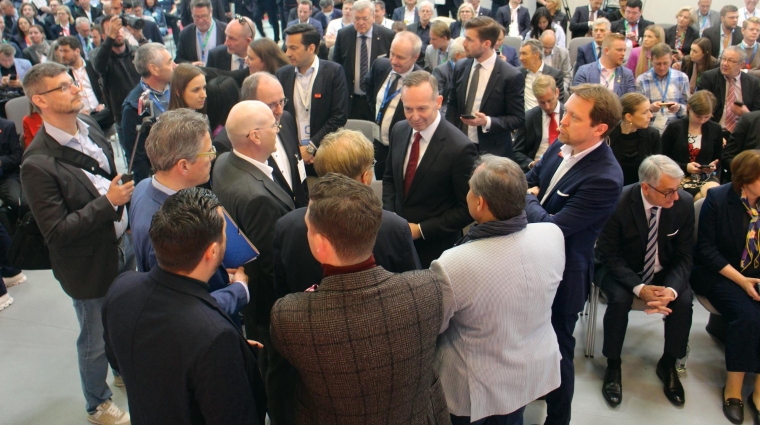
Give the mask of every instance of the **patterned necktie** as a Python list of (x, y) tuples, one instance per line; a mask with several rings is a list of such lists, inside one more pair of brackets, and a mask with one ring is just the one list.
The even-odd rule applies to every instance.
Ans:
[(725, 110), (724, 114), (725, 120), (725, 127), (729, 132), (733, 132), (735, 127), (737, 123), (737, 117), (734, 113), (731, 107), (736, 100), (735, 85), (735, 78), (727, 77), (728, 85), (726, 94), (725, 105)]
[(238, 59), (239, 63), (239, 67), (238, 70), (241, 70), (245, 68), (245, 60), (244, 58), (240, 58)]
[(760, 267), (760, 257), (758, 254), (758, 248), (760, 244), (758, 239), (760, 227), (760, 216), (758, 212), (757, 205), (755, 207), (751, 207), (747, 197), (742, 193), (741, 201), (750, 217), (750, 221), (747, 234), (745, 247), (742, 253), (741, 262), (740, 264), (742, 273), (750, 266), (756, 269)]
[(598, 47), (596, 48), (597, 52), (597, 58), (601, 57), (601, 49), (603, 48), (599, 47)]
[(642, 277), (642, 282), (646, 285), (651, 284), (654, 274), (655, 255), (656, 251), (658, 231), (656, 215), (659, 208), (652, 206), (649, 221), (649, 227), (644, 267)]
[(361, 41), (360, 54), (360, 82), (363, 82), (365, 77), (368, 72), (369, 68), (369, 62), (368, 51), (366, 43), (367, 37), (365, 34), (360, 36)]
[(557, 140), (559, 134), (558, 130), (558, 126), (555, 119), (556, 115), (555, 111), (550, 114), (550, 120), (548, 128), (549, 137), (548, 144), (551, 145)]
[(404, 191), (405, 197), (408, 193), (415, 175), (418, 163), (419, 157), (419, 144), (421, 137), (421, 132), (416, 132), (414, 138), (411, 148), (404, 178)]
[[(473, 74), (471, 80), (468, 90), (465, 104), (464, 113), (463, 115), (474, 115), (473, 110), (479, 82), (479, 72), (482, 67), (481, 63), (477, 63), (474, 68)], [(462, 124), (462, 130), (466, 135), (468, 131), (466, 124)]]

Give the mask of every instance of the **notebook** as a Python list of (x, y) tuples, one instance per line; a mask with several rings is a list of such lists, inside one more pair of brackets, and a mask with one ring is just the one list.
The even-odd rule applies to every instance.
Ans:
[(235, 269), (252, 261), (258, 257), (259, 252), (243, 233), (226, 210), (222, 208), (223, 213), (226, 223), (226, 249), (223, 261), (223, 266), (228, 269)]

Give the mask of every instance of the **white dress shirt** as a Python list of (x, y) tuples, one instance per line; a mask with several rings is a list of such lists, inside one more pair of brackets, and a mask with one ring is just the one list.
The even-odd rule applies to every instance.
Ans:
[(276, 151), (272, 155), (281, 173), (287, 182), (292, 191), (293, 186), (291, 170), (290, 166), (284, 146), (278, 133), (276, 137)]
[[(101, 168), (108, 173), (112, 172), (107, 156), (99, 146), (89, 138), (89, 126), (81, 120), (77, 119), (77, 124), (78, 130), (75, 135), (71, 135), (47, 122), (43, 122), (46, 133), (63, 146), (79, 151), (88, 156), (96, 160)], [(111, 181), (105, 177), (82, 170), (86, 176), (97, 190), (100, 195), (105, 196), (110, 188)], [(128, 221), (128, 213), (124, 207), (120, 221), (114, 221), (115, 235), (117, 239), (121, 237), (127, 229)], [(116, 211), (119, 208), (111, 203), (111, 204)]]
[(328, 23), (328, 26), (325, 32), (325, 37), (336, 37), (339, 30), (345, 27), (353, 25), (351, 23), (347, 23), (343, 22), (343, 17), (334, 19)]
[(526, 68), (527, 72), (525, 77), (524, 100), (525, 105), (523, 110), (527, 111), (539, 105), (533, 92), (533, 88), (532, 88), (534, 80), (540, 75), (541, 75), (544, 67), (544, 63), (542, 62), (539, 68), (535, 73), (530, 70)]
[[(419, 148), (418, 167), (421, 162), (432, 137), (440, 123), (441, 116), (438, 112), (435, 121), (428, 127), (420, 132), (421, 136), (419, 143)], [(415, 135), (419, 131), (413, 130), (407, 149), (403, 165), (402, 174), (405, 178), (406, 170), (408, 164), (412, 146)]]
[[(552, 117), (544, 111), (542, 111), (542, 132), (541, 141), (536, 153), (534, 160), (537, 161), (541, 158), (549, 146), (549, 124)], [(561, 103), (558, 101), (554, 111), (555, 115), (555, 121), (559, 127)]]
[[(355, 49), (355, 64), (354, 71), (355, 75), (354, 82), (354, 94), (364, 95), (366, 94), (361, 88), (361, 50), (362, 34), (357, 31), (357, 37)], [(372, 25), (365, 35), (367, 37), (365, 41), (367, 46), (368, 64), (368, 75), (372, 65), (372, 56), (371, 52), (373, 32)]]
[(272, 174), (273, 168), (265, 163), (260, 162), (237, 151), (233, 148), (232, 152), (237, 156), (246, 161), (252, 164), (262, 171), (262, 172), (274, 182), (274, 179)]
[[(659, 245), (656, 241), (655, 245), (654, 266), (654, 274), (659, 273), (663, 268), (659, 261)], [(641, 194), (644, 206), (644, 210), (647, 223), (649, 222), (653, 205), (648, 202), (642, 191)], [(655, 225), (659, 229), (659, 223), (661, 214), (663, 207), (659, 207), (655, 216)], [(636, 296), (640, 298), (640, 292), (644, 285), (644, 283), (634, 286), (633, 291)], [(676, 290), (668, 286), (668, 289), (672, 290), (676, 299), (678, 295)], [(660, 235), (658, 231), (658, 240)]]
[[(389, 144), (389, 134), (393, 117), (400, 101), (401, 96), (400, 91), (389, 103), (383, 116), (380, 128), (381, 132), (381, 143), (387, 147)], [(380, 108), (385, 96), (386, 89), (391, 82), (395, 79), (397, 75), (401, 75), (401, 78), (397, 85), (397, 90), (400, 90), (405, 79), (412, 71), (414, 68), (414, 64), (406, 73), (398, 74), (395, 71), (391, 71), (378, 92), (376, 98), (376, 112), (379, 113), (381, 109)], [(389, 96), (393, 94), (390, 92)]]
[(743, 21), (751, 17), (760, 17), (760, 11), (757, 7), (752, 11), (754, 12), (747, 12), (747, 9), (748, 8), (744, 7), (739, 9), (739, 17), (737, 25), (737, 28), (742, 28)]
[[(735, 79), (734, 86), (735, 102), (741, 102), (743, 101), (741, 81), (741, 74), (738, 74)], [(726, 117), (725, 110), (726, 105), (725, 104), (725, 98), (724, 101), (724, 110), (719, 123), (723, 129), (725, 126), (725, 121)], [(727, 96), (730, 87), (728, 79), (724, 77), (725, 81), (725, 92)], [(738, 123), (739, 117), (737, 117), (737, 125)]]
[(414, 23), (414, 18), (415, 12), (417, 8), (416, 7), (410, 11), (405, 6), (404, 11), (404, 22), (405, 24), (409, 24)]
[[(217, 26), (213, 20), (210, 29), (205, 33), (201, 32), (200, 30), (196, 28), (195, 35), (196, 52), (199, 61), (203, 62), (204, 66), (205, 66), (208, 60), (208, 53), (212, 48), (216, 47), (217, 37)], [(208, 33), (210, 33), (208, 36), (208, 40), (204, 49), (203, 50), (201, 44), (198, 40), (199, 35), (201, 40), (205, 40)]]
[(549, 186), (540, 202), (542, 206), (549, 196), (553, 191), (555, 186), (568, 171), (584, 157), (599, 147), (604, 142), (601, 140), (589, 148), (577, 154), (573, 154), (573, 148), (570, 146), (565, 144), (560, 148), (560, 152), (563, 158), (562, 162), (555, 172), (550, 182)]
[[(495, 65), (497, 57), (497, 54), (492, 54), (490, 58), (480, 63), (481, 65), (476, 96), (473, 105), (473, 111), (479, 111), (485, 90)], [(479, 143), (478, 139), (477, 126), (468, 126), (468, 138), (474, 143)], [(477, 60), (475, 60), (472, 65), (469, 78), (468, 79), (467, 89), (465, 93), (469, 93), (469, 87), (474, 73)], [(490, 117), (486, 117), (487, 124), (481, 128), (485, 134), (490, 131), (491, 119)]]
[(297, 66), (295, 69), (294, 96), (294, 108), (298, 125), (299, 141), (304, 140), (311, 140), (310, 115), (312, 99), (313, 85), (319, 70), (319, 58), (315, 56), (313, 62), (303, 75)]
[(84, 61), (79, 69), (71, 68), (75, 79), (84, 95), (82, 97), (85, 102), (86, 109), (93, 111), (99, 106), (99, 102), (95, 94), (87, 73)]
[(518, 20), (518, 11), (520, 7), (519, 5), (513, 9), (510, 3), (509, 5), (511, 14), (511, 21), (508, 30), (508, 36), (515, 37), (520, 37), (519, 25)]
[(384, 17), (382, 23), (380, 25), (389, 29), (392, 29), (392, 26), (394, 22), (386, 17)]

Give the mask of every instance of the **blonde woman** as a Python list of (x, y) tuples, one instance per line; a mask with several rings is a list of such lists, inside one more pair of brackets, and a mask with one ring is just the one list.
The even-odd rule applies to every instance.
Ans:
[(463, 3), (459, 8), (457, 14), (457, 21), (453, 22), (450, 26), (452, 40), (459, 37), (464, 37), (464, 23), (474, 17), (475, 13), (474, 9), (471, 4), (467, 3)]
[(665, 34), (663, 29), (658, 25), (650, 25), (645, 29), (641, 46), (632, 49), (629, 59), (625, 66), (634, 73), (634, 78), (639, 78), (637, 77), (651, 68), (651, 54), (650, 49), (656, 44), (665, 42)]
[(678, 52), (675, 56), (679, 61), (683, 59), (683, 56), (689, 54), (691, 44), (699, 37), (699, 33), (693, 26), (696, 17), (691, 7), (685, 6), (680, 8), (676, 15), (677, 24), (665, 31), (665, 43)]
[(56, 25), (53, 25), (50, 30), (52, 39), (54, 40), (63, 36), (75, 36), (78, 34), (76, 30), (70, 9), (67, 6), (61, 5), (56, 8)]

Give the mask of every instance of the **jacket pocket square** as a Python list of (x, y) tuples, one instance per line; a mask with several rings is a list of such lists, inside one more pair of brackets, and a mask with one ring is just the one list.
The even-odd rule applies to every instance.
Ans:
[(667, 237), (675, 236), (678, 232), (680, 230), (676, 230), (674, 233), (668, 234), (667, 233)]
[(565, 197), (569, 197), (571, 195), (563, 193), (561, 191), (557, 190), (557, 195)]

